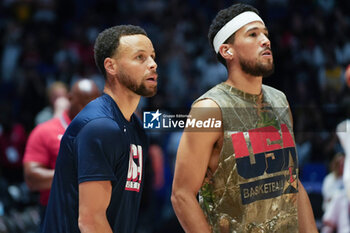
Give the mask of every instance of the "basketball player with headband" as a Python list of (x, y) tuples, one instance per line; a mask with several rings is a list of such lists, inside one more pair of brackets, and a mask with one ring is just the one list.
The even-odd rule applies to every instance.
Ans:
[[(262, 84), (263, 78), (273, 73), (274, 68), (272, 52), (267, 28), (255, 8), (244, 4), (236, 4), (219, 12), (211, 24), (209, 31), (209, 39), (220, 62), (227, 67), (228, 77), (226, 81), (215, 86), (196, 100), (193, 104), (189, 115), (194, 119), (216, 119), (222, 122), (220, 130), (196, 129), (186, 128), (182, 136), (178, 151), (171, 199), (176, 214), (185, 232), (241, 232), (286, 232), (291, 233), (304, 232), (310, 233), (317, 232), (316, 226), (309, 198), (298, 177), (298, 162), (295, 144), (291, 114), (288, 102), (284, 94), (276, 89)], [(199, 192), (199, 201), (196, 199)]]

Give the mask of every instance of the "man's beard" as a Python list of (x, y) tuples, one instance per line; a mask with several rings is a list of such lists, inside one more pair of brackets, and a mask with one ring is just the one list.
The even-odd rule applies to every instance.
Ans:
[(141, 96), (146, 97), (150, 97), (154, 96), (157, 92), (157, 86), (147, 89), (144, 83), (145, 82), (142, 82), (138, 85), (130, 76), (122, 71), (120, 71), (118, 75), (118, 76), (120, 83), (126, 87), (133, 92)]
[(260, 62), (255, 62), (246, 60), (240, 57), (239, 60), (241, 67), (244, 72), (253, 76), (261, 76), (266, 77), (271, 75), (274, 71), (274, 66), (273, 62), (266, 64), (264, 64)]

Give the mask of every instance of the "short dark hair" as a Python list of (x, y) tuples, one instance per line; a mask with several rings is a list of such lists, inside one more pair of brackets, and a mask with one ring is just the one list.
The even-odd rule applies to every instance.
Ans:
[(119, 46), (120, 38), (126, 35), (132, 35), (141, 34), (147, 36), (145, 30), (138, 26), (130, 25), (119, 25), (106, 29), (99, 34), (95, 42), (94, 47), (94, 56), (95, 62), (98, 68), (105, 78), (106, 76), (106, 71), (104, 67), (104, 60), (108, 57), (113, 56), (116, 52)]
[[(208, 34), (208, 38), (211, 46), (214, 50), (213, 43), (213, 41), (215, 36), (222, 27), (233, 18), (242, 13), (248, 11), (252, 11), (258, 14), (259, 14), (258, 10), (252, 6), (245, 4), (239, 3), (231, 6), (218, 12), (218, 13), (211, 23)], [(226, 62), (224, 58), (221, 56), (219, 52), (217, 54), (217, 58), (222, 64), (226, 66)], [(233, 42), (235, 33), (229, 37), (224, 43), (229, 42), (227, 41)]]

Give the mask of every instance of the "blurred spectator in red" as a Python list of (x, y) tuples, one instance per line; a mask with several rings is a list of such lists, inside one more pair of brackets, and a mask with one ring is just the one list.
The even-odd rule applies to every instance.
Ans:
[[(69, 98), (69, 108), (60, 115), (50, 120), (38, 125), (31, 133), (28, 140), (23, 160), (25, 180), (30, 190), (35, 191), (40, 191), (41, 218), (45, 217), (45, 210), (47, 205), (57, 157), (59, 151), (60, 141), (67, 127), (71, 121), (85, 105), (100, 95), (100, 91), (93, 81), (87, 79), (83, 79), (76, 82), (73, 86), (68, 96)], [(60, 107), (65, 104), (65, 97), (58, 97), (54, 105)]]

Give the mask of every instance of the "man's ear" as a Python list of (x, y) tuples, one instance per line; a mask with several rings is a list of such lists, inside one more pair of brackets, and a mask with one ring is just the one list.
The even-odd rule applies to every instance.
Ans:
[(231, 47), (227, 44), (222, 44), (219, 48), (219, 52), (222, 57), (226, 60), (232, 60), (233, 58), (234, 53)]
[(109, 57), (107, 57), (104, 61), (104, 66), (107, 74), (108, 73), (112, 75), (115, 75), (117, 72), (117, 65), (115, 59), (113, 59)]

